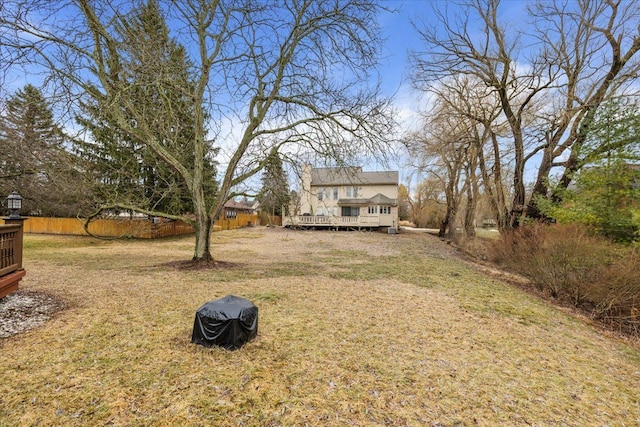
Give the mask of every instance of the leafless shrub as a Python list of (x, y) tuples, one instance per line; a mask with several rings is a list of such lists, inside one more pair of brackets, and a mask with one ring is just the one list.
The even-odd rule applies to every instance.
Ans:
[(637, 251), (614, 244), (606, 239), (594, 235), (586, 228), (574, 225), (553, 225), (534, 224), (523, 227), (505, 234), (497, 241), (490, 246), (489, 255), (492, 260), (506, 269), (526, 277), (540, 291), (548, 294), (558, 300), (569, 301), (575, 306), (588, 311), (593, 317), (618, 326), (622, 329), (637, 333), (640, 329), (640, 272), (637, 267), (640, 263), (640, 255)]
[(587, 297), (594, 304), (591, 311), (593, 316), (606, 322), (618, 325), (621, 329), (634, 332), (636, 334), (640, 333), (640, 268), (640, 252), (629, 250), (621, 257), (605, 268), (600, 282), (592, 286)]

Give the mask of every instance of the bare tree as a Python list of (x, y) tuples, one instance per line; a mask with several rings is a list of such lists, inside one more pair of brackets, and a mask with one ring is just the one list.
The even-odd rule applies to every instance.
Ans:
[(406, 138), (406, 142), (412, 153), (412, 157), (418, 161), (418, 166), (422, 172), (426, 172), (437, 178), (441, 184), (441, 188), (445, 196), (446, 206), (446, 211), (440, 225), (439, 237), (452, 237), (455, 232), (455, 226), (459, 211), (462, 194), (466, 193), (471, 180), (465, 178), (467, 167), (470, 144), (468, 136), (468, 129), (465, 121), (460, 119), (449, 106), (441, 102), (437, 102), (434, 113), (426, 117), (421, 131), (413, 133)]
[[(583, 0), (572, 3), (541, 2), (531, 9), (530, 15), (535, 23), (533, 27), (519, 28), (499, 20), (500, 0), (472, 0), (459, 3), (461, 12), (454, 16), (436, 6), (433, 13), (440, 25), (415, 25), (425, 43), (425, 51), (413, 53), (414, 82), (426, 90), (441, 90), (438, 86), (449, 86), (461, 76), (466, 76), (482, 83), (497, 101), (500, 115), (494, 117), (493, 108), (478, 121), (488, 132), (489, 139), (498, 150), (494, 150), (494, 160), (499, 160), (498, 154), (506, 152), (513, 156), (510, 209), (505, 218), (507, 227), (516, 226), (521, 213), (538, 216), (533, 201), (526, 208), (525, 167), (542, 155), (532, 193), (546, 195), (549, 176), (554, 167), (561, 167), (564, 174), (560, 184), (567, 186), (573, 172), (584, 164), (580, 159), (580, 150), (584, 142), (589, 122), (603, 101), (621, 90), (638, 75), (638, 62), (635, 58), (640, 45), (640, 36), (636, 27), (639, 12), (637, 1)], [(504, 136), (492, 123), (498, 118), (507, 122), (509, 134)], [(486, 97), (470, 91), (467, 95), (471, 103), (482, 106)], [(506, 192), (496, 189), (494, 197), (501, 197)], [(507, 204), (501, 202), (497, 208), (500, 213)]]
[(511, 201), (508, 197), (508, 189), (507, 178), (512, 176), (509, 172), (515, 159), (512, 151), (499, 142), (508, 134), (509, 124), (501, 113), (500, 101), (493, 91), (487, 88), (485, 84), (472, 76), (462, 75), (447, 79), (446, 84), (430, 89), (436, 96), (439, 103), (446, 105), (451, 120), (457, 120), (462, 128), (468, 145), (465, 152), (466, 178), (472, 180), (467, 187), (467, 208), (465, 225), (467, 237), (474, 235), (471, 225), (471, 216), (475, 214), (475, 208), (481, 187), (489, 203), (493, 215), (496, 219), (500, 231), (510, 227)]
[(445, 215), (446, 205), (443, 194), (442, 182), (437, 176), (430, 174), (426, 179), (418, 183), (414, 192), (411, 192), (410, 187), (406, 187), (408, 194), (408, 202), (410, 206), (410, 217), (411, 221), (416, 227), (423, 228), (439, 228)]
[[(183, 220), (194, 225), (196, 232), (194, 261), (212, 262), (209, 240), (212, 222), (221, 211), (225, 202), (236, 195), (238, 186), (261, 171), (269, 155), (283, 151), (295, 152), (308, 150), (330, 158), (341, 159), (362, 151), (379, 152), (385, 144), (392, 122), (387, 114), (388, 101), (379, 98), (376, 89), (365, 86), (376, 63), (379, 40), (375, 16), (381, 7), (366, 0), (302, 1), (200, 0), (166, 1), (164, 10), (173, 39), (184, 47), (189, 59), (193, 88), (185, 87), (184, 97), (190, 100), (194, 117), (193, 160), (187, 164), (172, 143), (174, 123), (164, 123), (164, 116), (150, 121), (145, 102), (128, 96), (134, 83), (122, 76), (126, 59), (116, 28), (126, 28), (129, 22), (130, 2), (94, 2), (90, 0), (74, 0), (64, 4), (34, 0), (6, 1), (0, 23), (0, 44), (6, 47), (7, 59), (45, 72), (56, 83), (57, 93), (65, 94), (68, 105), (76, 105), (79, 100), (89, 101), (108, 111), (118, 131), (137, 141), (142, 141), (178, 175), (187, 187), (193, 206), (193, 215), (173, 215), (120, 202), (102, 206), (99, 210), (117, 208)], [(222, 174), (216, 194), (205, 194), (205, 166), (213, 144), (227, 156), (220, 160)], [(169, 98), (159, 98), (158, 102), (171, 102)], [(171, 105), (165, 105), (162, 111), (171, 111)]]
[[(459, 75), (445, 80), (443, 84), (429, 87), (433, 108), (424, 116), (422, 130), (406, 138), (413, 152), (412, 157), (419, 161), (418, 168), (424, 171), (426, 166), (431, 172), (442, 178), (450, 213), (445, 219), (443, 234), (451, 234), (453, 225), (452, 214), (459, 215), (466, 238), (475, 236), (476, 212), (479, 197), (483, 193), (488, 201), (493, 215), (504, 230), (508, 223), (509, 201), (506, 196), (504, 177), (509, 175), (505, 171), (513, 160), (513, 156), (500, 145), (498, 132), (503, 132), (508, 125), (500, 115), (499, 100), (479, 81), (471, 76)], [(434, 169), (432, 165), (439, 165), (439, 170)]]

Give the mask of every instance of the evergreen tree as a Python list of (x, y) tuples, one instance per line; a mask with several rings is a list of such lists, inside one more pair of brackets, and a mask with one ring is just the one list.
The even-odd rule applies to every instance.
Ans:
[(36, 214), (48, 216), (65, 216), (77, 214), (80, 202), (84, 198), (80, 188), (77, 184), (77, 172), (74, 168), (72, 156), (66, 151), (65, 145), (69, 141), (61, 129), (54, 121), (52, 111), (39, 89), (30, 84), (17, 91), (7, 102), (5, 111), (0, 120), (0, 187), (0, 193), (5, 195), (16, 189), (24, 198), (23, 211), (29, 214)]
[(601, 161), (608, 161), (615, 159), (636, 161), (640, 159), (640, 107), (635, 99), (622, 97), (607, 101), (599, 108), (588, 128), (587, 137), (581, 151), (581, 164), (588, 165)]
[[(192, 98), (194, 86), (189, 76), (188, 63), (184, 49), (169, 37), (167, 25), (161, 14), (156, 1), (151, 1), (132, 13), (132, 18), (117, 27), (117, 32), (121, 39), (120, 46), (127, 54), (118, 79), (125, 82), (130, 87), (126, 95), (132, 103), (142, 106), (138, 115), (129, 119), (137, 126), (147, 127), (157, 140), (161, 141), (164, 149), (179, 156), (179, 163), (190, 166), (190, 172), (195, 167), (194, 134), (196, 124)], [(79, 150), (88, 162), (87, 170), (91, 170), (97, 202), (101, 204), (131, 205), (143, 209), (175, 215), (193, 211), (187, 183), (162, 159), (163, 155), (132, 135), (120, 131), (116, 118), (96, 104), (85, 106), (86, 116), (79, 118), (79, 122), (90, 130), (94, 141), (78, 143)], [(205, 179), (207, 193), (215, 194), (215, 165), (213, 158), (205, 158)]]
[(271, 154), (266, 160), (262, 180), (262, 188), (257, 198), (260, 204), (260, 209), (270, 215), (289, 215), (289, 205), (291, 198), (287, 177), (284, 171), (282, 161), (277, 154)]
[(631, 242), (640, 240), (640, 171), (637, 166), (630, 165), (620, 159), (612, 159), (581, 170), (575, 177), (575, 189), (566, 189), (562, 194), (562, 202), (553, 203), (549, 200), (543, 199), (539, 201), (543, 213), (561, 223), (578, 223), (593, 227), (600, 234), (619, 242)]
[(626, 242), (637, 241), (640, 237), (640, 174), (638, 165), (634, 165), (640, 158), (640, 108), (636, 102), (628, 98), (619, 98), (605, 102), (594, 116), (588, 128), (588, 133), (582, 148), (581, 161), (586, 166), (573, 176), (573, 188), (555, 188), (551, 201), (539, 196), (535, 201), (540, 207), (541, 213), (562, 223), (581, 223), (592, 227), (600, 233), (616, 241)]

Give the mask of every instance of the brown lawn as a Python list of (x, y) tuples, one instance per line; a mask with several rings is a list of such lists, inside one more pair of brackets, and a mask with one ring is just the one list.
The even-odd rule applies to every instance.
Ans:
[[(178, 270), (169, 263), (192, 257), (192, 238), (149, 241), (106, 242), (83, 238), (26, 235), (25, 266), (28, 271), (22, 289), (46, 292), (63, 300), (67, 307), (37, 329), (0, 340), (0, 425), (229, 426), (355, 425), (432, 426), (623, 426), (640, 425), (640, 351), (568, 312), (486, 276), (458, 258), (451, 248), (436, 238), (422, 234), (387, 235), (378, 233), (289, 231), (278, 229), (255, 228), (213, 233), (211, 246), (217, 259), (238, 264), (233, 268), (214, 270)], [(231, 294), (251, 299), (259, 308), (259, 337), (236, 352), (190, 344), (195, 311), (201, 304)]]

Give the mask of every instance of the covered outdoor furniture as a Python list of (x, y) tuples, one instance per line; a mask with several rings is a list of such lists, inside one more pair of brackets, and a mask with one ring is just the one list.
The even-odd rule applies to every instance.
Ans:
[(192, 342), (207, 347), (218, 346), (230, 349), (238, 349), (246, 343), (257, 336), (258, 326), (258, 308), (248, 300), (237, 296), (229, 295), (220, 299), (206, 303), (199, 308), (196, 313), (192, 337)]

